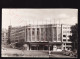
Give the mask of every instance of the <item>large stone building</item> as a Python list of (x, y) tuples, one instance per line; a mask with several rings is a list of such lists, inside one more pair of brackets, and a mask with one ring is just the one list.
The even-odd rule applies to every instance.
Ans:
[(1, 35), (2, 41), (1, 39), (2, 43), (1, 41), (2, 45), (6, 45), (8, 38), (8, 30), (6, 29), (2, 29)]
[(57, 24), (49, 24), (45, 25), (30, 25), (26, 26), (16, 27), (9, 26), (9, 37), (8, 37), (12, 43), (23, 41), (25, 42), (23, 43), (27, 45), (27, 50), (49, 50), (58, 51), (62, 51), (63, 49), (67, 50), (65, 49), (70, 50), (71, 48), (71, 42), (69, 38), (69, 35), (71, 35), (71, 28), (70, 30), (71, 25)]

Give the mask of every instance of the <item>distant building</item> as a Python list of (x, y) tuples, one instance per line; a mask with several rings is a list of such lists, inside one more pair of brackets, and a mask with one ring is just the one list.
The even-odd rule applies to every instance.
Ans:
[(1, 44), (2, 42), (2, 45), (6, 45), (8, 38), (8, 30), (6, 29), (2, 29), (2, 35), (1, 36), (2, 40)]
[(48, 24), (46, 25), (31, 25), (27, 26), (15, 27), (9, 27), (9, 35), (11, 36), (9, 36), (11, 43), (20, 42), (20, 41), (24, 41), (24, 45), (25, 43), (27, 47), (27, 50), (50, 50), (48, 49), (55, 51), (62, 51), (63, 49), (67, 50), (65, 49), (70, 50), (71, 48), (71, 43), (72, 43), (69, 38), (69, 34), (70, 36), (71, 34), (70, 30), (71, 31), (70, 27), (72, 26), (70, 25), (56, 24)]

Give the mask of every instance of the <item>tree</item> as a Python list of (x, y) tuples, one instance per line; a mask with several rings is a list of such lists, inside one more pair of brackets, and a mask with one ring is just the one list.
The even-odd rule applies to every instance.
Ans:
[(77, 24), (73, 26), (72, 25), (71, 30), (72, 36), (70, 36), (70, 40), (72, 41), (72, 50), (79, 48), (78, 47), (78, 24)]
[(12, 42), (8, 39), (7, 42), (9, 44)]
[(21, 48), (19, 47), (23, 47), (24, 43), (24, 39), (19, 39), (19, 42), (16, 43), (16, 47)]

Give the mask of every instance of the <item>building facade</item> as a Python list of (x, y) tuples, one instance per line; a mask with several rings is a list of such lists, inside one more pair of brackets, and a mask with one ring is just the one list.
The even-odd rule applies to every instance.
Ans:
[(71, 34), (70, 30), (71, 31), (70, 27), (72, 27), (70, 25), (56, 24), (49, 24), (45, 25), (31, 25), (19, 27), (9, 27), (9, 34), (10, 36), (9, 37), (11, 42), (13, 43), (17, 42), (24, 41), (24, 45), (25, 43), (27, 47), (27, 50), (49, 50), (58, 51), (62, 51), (63, 49), (67, 50), (65, 49), (70, 50), (71, 48), (71, 42), (69, 38), (69, 34), (70, 36)]
[(1, 41), (2, 45), (6, 45), (8, 38), (8, 30), (6, 29), (2, 29), (1, 37), (2, 39), (2, 43)]

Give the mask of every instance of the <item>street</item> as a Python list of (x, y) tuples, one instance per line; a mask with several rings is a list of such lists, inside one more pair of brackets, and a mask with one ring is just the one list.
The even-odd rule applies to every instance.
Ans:
[(53, 58), (74, 58), (72, 57), (63, 55), (59, 53), (55, 53), (50, 55), (50, 57), (48, 51), (40, 50), (28, 50), (30, 51), (25, 50), (21, 50), (10, 48), (3, 48), (2, 51), (2, 57), (27, 57), (34, 58), (38, 57), (43, 58), (50, 58), (48, 57)]

